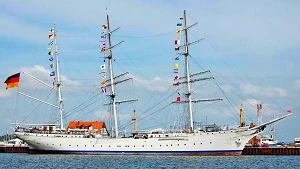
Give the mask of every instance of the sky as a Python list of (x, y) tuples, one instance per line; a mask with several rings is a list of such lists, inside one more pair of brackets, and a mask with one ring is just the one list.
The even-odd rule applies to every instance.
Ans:
[[(0, 4), (1, 29), (0, 34), (0, 81), (5, 81), (7, 77), (21, 71), (25, 71), (51, 85), (53, 80), (49, 74), (53, 71), (50, 67), (48, 44), (48, 31), (56, 22), (58, 50), (64, 107), (64, 122), (66, 126), (69, 120), (107, 120), (110, 116), (108, 107), (102, 105), (108, 102), (108, 97), (100, 90), (101, 72), (100, 66), (108, 63), (103, 61), (104, 54), (100, 53), (102, 25), (106, 23), (106, 7), (110, 18), (111, 29), (121, 28), (112, 34), (112, 44), (125, 41), (113, 49), (114, 75), (129, 71), (126, 77), (134, 79), (116, 86), (117, 98), (121, 100), (138, 98), (138, 102), (118, 105), (120, 128), (128, 131), (132, 130), (131, 119), (135, 109), (137, 113), (137, 129), (163, 128), (168, 129), (172, 125), (180, 125), (178, 120), (187, 118), (183, 113), (185, 109), (176, 104), (170, 104), (177, 98), (177, 92), (173, 85), (175, 56), (176, 25), (183, 15), (183, 10), (187, 11), (187, 25), (198, 24), (189, 29), (189, 42), (206, 38), (190, 46), (190, 68), (192, 73), (207, 70), (212, 72), (201, 77), (214, 76), (213, 80), (202, 81), (192, 84), (193, 99), (214, 98), (223, 98), (223, 101), (193, 104), (194, 121), (234, 126), (238, 125), (239, 107), (243, 103), (245, 124), (257, 123), (257, 115), (256, 104), (262, 103), (263, 122), (286, 114), (288, 110), (292, 110), (293, 115), (275, 125), (275, 136), (277, 140), (292, 142), (295, 137), (300, 137), (298, 126), (300, 106), (300, 78), (299, 73), (300, 31), (300, 2), (279, 0), (273, 1), (243, 1), (177, 0), (157, 0), (147, 1), (143, 0), (129, 1), (104, 0), (78, 1), (40, 1), (2, 0)], [(0, 84), (0, 134), (11, 132), (12, 122), (33, 123), (57, 122), (58, 114), (56, 109), (16, 93), (18, 91), (55, 104), (56, 92), (41, 84), (22, 72), (19, 88), (5, 89), (5, 83)], [(179, 75), (183, 77), (184, 67), (184, 56), (180, 57)], [(180, 96), (184, 97), (184, 86), (180, 86)]]

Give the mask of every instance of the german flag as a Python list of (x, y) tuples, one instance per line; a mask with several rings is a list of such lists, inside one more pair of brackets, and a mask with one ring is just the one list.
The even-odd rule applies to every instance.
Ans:
[(6, 83), (6, 89), (11, 88), (17, 87), (19, 86), (20, 74), (21, 73), (18, 73), (13, 75), (9, 77), (8, 77), (4, 83)]

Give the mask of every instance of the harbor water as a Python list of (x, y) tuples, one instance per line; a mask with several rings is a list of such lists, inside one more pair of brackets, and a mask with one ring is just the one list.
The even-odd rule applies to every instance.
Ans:
[(108, 155), (110, 156), (102, 155), (46, 155), (28, 154), (0, 153), (0, 168), (10, 169), (11, 168), (26, 168), (30, 169), (35, 168), (70, 168), (74, 169), (89, 168), (138, 168), (144, 169), (149, 168), (211, 168), (215, 169), (218, 168), (235, 168), (233, 169), (241, 168), (245, 169), (262, 168), (283, 168), (287, 169), (292, 168), (300, 168), (300, 156), (248, 156), (244, 155), (240, 156), (141, 156), (133, 155), (129, 156), (125, 155)]

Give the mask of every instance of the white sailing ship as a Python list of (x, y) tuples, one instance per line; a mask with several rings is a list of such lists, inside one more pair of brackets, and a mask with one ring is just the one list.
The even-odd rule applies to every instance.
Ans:
[[(192, 26), (187, 26), (186, 21), (186, 11), (184, 11), (183, 22), (183, 30), (185, 37), (185, 41), (182, 47), (186, 49), (183, 55), (185, 58), (185, 77), (182, 83), (187, 85), (186, 101), (178, 101), (177, 103), (187, 104), (189, 113), (189, 128), (178, 132), (172, 132), (159, 129), (144, 131), (134, 131), (130, 137), (120, 137), (118, 133), (118, 125), (116, 105), (122, 102), (130, 102), (136, 99), (120, 101), (115, 101), (115, 94), (114, 85), (117, 83), (113, 74), (113, 70), (112, 59), (113, 61), (112, 48), (117, 45), (112, 45), (111, 40), (111, 35), (114, 31), (110, 31), (109, 17), (107, 13), (107, 34), (109, 45), (106, 49), (108, 52), (108, 67), (110, 72), (110, 76), (108, 81), (110, 85), (110, 97), (112, 109), (114, 117), (114, 124), (115, 132), (114, 136), (108, 133), (103, 122), (101, 130), (96, 129), (91, 125), (85, 128), (70, 128), (64, 129), (62, 115), (62, 103), (58, 65), (58, 59), (57, 50), (55, 53), (57, 76), (56, 74), (58, 98), (59, 99), (57, 107), (60, 113), (60, 127), (59, 129), (52, 125), (44, 126), (44, 130), (38, 132), (31, 130), (24, 130), (20, 128), (16, 128), (15, 135), (27, 143), (39, 152), (50, 153), (72, 153), (95, 154), (148, 154), (191, 155), (241, 155), (243, 149), (246, 143), (253, 137), (263, 132), (266, 126), (288, 117), (290, 114), (274, 119), (266, 123), (251, 128), (248, 126), (242, 126), (230, 129), (223, 130), (215, 127), (211, 130), (199, 130), (194, 128), (193, 119), (192, 103), (220, 100), (221, 99), (209, 99), (191, 100), (191, 83), (194, 81), (190, 78), (194, 75), (189, 73), (189, 45), (192, 44), (188, 42), (188, 29)], [(56, 31), (54, 28), (54, 40), (56, 37)]]

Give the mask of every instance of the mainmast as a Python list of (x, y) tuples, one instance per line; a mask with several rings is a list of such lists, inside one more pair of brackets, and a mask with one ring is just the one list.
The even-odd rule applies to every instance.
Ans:
[(184, 101), (176, 101), (172, 103), (186, 103), (188, 104), (189, 124), (189, 128), (190, 132), (194, 132), (193, 115), (192, 107), (192, 103), (204, 102), (209, 101), (215, 101), (222, 100), (221, 98), (213, 99), (204, 99), (192, 100), (191, 95), (191, 83), (199, 81), (212, 79), (215, 77), (209, 77), (194, 79), (190, 79), (193, 77), (197, 75), (205, 74), (211, 72), (208, 70), (204, 71), (195, 73), (194, 74), (190, 74), (189, 67), (189, 45), (196, 43), (202, 40), (204, 40), (204, 38), (197, 40), (193, 42), (189, 43), (188, 38), (188, 29), (196, 25), (197, 23), (194, 24), (190, 26), (187, 25), (186, 16), (186, 12), (184, 9), (184, 17), (183, 15), (184, 23), (184, 27), (183, 29), (185, 37), (183, 45), (178, 47), (180, 48), (184, 47), (184, 52), (185, 53), (181, 54), (185, 56), (185, 75), (184, 77), (180, 77), (179, 80), (184, 80), (182, 81), (177, 83), (176, 85), (182, 84), (186, 84), (186, 94), (185, 92), (186, 100)]
[(55, 60), (56, 76), (55, 76), (56, 78), (55, 83), (56, 81), (55, 85), (57, 86), (58, 97), (59, 105), (60, 123), (60, 128), (62, 129), (64, 128), (63, 123), (63, 101), (61, 91), (61, 85), (59, 69), (59, 59), (57, 43), (57, 38), (56, 33), (57, 33), (56, 29), (56, 25), (54, 21), (54, 40)]
[(117, 139), (118, 135), (118, 121), (116, 108), (116, 104), (119, 104), (124, 102), (128, 102), (137, 101), (137, 99), (126, 100), (120, 101), (116, 101), (115, 98), (116, 94), (115, 93), (115, 86), (116, 84), (124, 82), (128, 80), (131, 80), (132, 78), (125, 79), (120, 81), (115, 81), (115, 79), (125, 75), (129, 73), (127, 72), (126, 72), (114, 77), (113, 70), (113, 59), (112, 48), (122, 43), (124, 41), (122, 41), (115, 45), (112, 45), (111, 36), (111, 34), (120, 28), (118, 28), (112, 31), (110, 29), (110, 25), (108, 11), (107, 13), (107, 31), (108, 41), (109, 47), (107, 48), (108, 52), (108, 56), (106, 57), (104, 57), (108, 59), (108, 65), (109, 71), (110, 77), (109, 75), (109, 80), (106, 80), (106, 82), (110, 82), (110, 84), (106, 85), (107, 87), (110, 86), (111, 92), (109, 96), (110, 96), (110, 103), (103, 105), (112, 105), (112, 109), (114, 118), (115, 130), (115, 136)]
[[(109, 49), (108, 58), (108, 65), (110, 74), (111, 88), (111, 96), (110, 94), (112, 106), (114, 118), (114, 122), (115, 126), (116, 137), (118, 137), (118, 123), (116, 111), (115, 93), (114, 84), (113, 72), (112, 61), (112, 50), (111, 48)], [(109, 47), (110, 47), (112, 46), (111, 39), (110, 29), (109, 16), (107, 12), (107, 23), (108, 33), (108, 37)]]
[[(191, 93), (191, 85), (189, 73), (189, 63), (188, 59), (189, 53), (188, 36), (188, 32), (187, 29), (184, 29), (185, 35), (185, 44), (184, 42), (185, 48), (185, 54), (184, 52), (185, 60), (185, 74), (187, 83), (186, 88), (186, 92), (187, 90), (186, 96), (188, 103), (188, 109), (190, 120), (190, 131), (193, 131), (193, 115), (192, 110)], [(184, 9), (184, 28), (187, 28), (186, 17), (186, 12)]]

